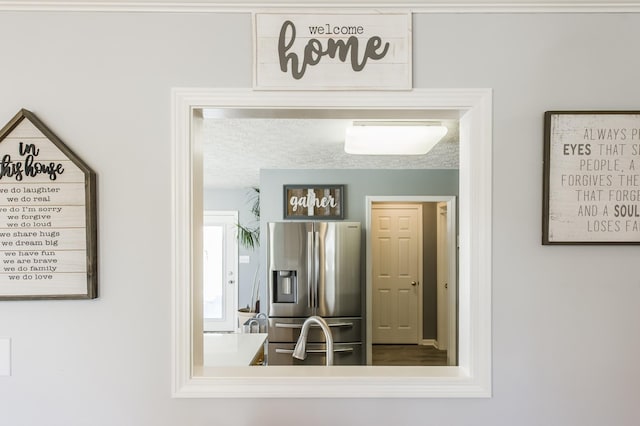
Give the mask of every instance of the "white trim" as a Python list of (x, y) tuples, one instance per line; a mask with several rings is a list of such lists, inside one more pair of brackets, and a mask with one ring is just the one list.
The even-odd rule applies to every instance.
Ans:
[[(256, 92), (249, 89), (221, 89), (177, 88), (172, 91), (172, 391), (174, 397), (465, 397), (491, 397), (491, 291), (492, 239), (491, 216), (492, 184), (492, 95), (490, 89), (419, 89), (403, 92)], [(334, 367), (274, 366), (266, 368), (238, 367), (192, 368), (192, 344), (199, 345), (192, 330), (191, 311), (191, 283), (193, 275), (191, 236), (193, 232), (192, 204), (198, 201), (191, 193), (194, 142), (190, 130), (193, 109), (204, 107), (323, 109), (411, 109), (422, 111), (449, 109), (461, 112), (460, 169), (460, 242), (460, 361), (458, 367)]]
[(16, 11), (39, 12), (48, 11), (69, 12), (182, 13), (246, 13), (261, 9), (295, 10), (299, 11), (311, 9), (331, 9), (335, 11), (349, 9), (375, 9), (380, 11), (403, 10), (415, 13), (468, 13), (473, 14), (496, 13), (640, 13), (640, 0), (624, 0), (613, 2), (572, 0), (557, 2), (550, 0), (495, 1), (467, 0), (441, 0), (437, 3), (424, 4), (424, 0), (406, 0), (396, 3), (377, 0), (351, 0), (346, 3), (339, 0), (311, 1), (303, 2), (292, 0), (271, 1), (249, 0), (228, 1), (205, 0), (192, 0), (187, 2), (175, 1), (102, 1), (98, 0), (36, 1), (12, 0), (14, 1), (0, 1), (0, 11)]
[(431, 346), (437, 349), (437, 341), (434, 339), (422, 339), (421, 342), (419, 342), (420, 345), (425, 346)]

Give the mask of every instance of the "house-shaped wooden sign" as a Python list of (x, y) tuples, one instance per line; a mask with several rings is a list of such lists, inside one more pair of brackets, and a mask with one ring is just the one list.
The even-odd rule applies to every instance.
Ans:
[(96, 174), (30, 112), (23, 109), (0, 131), (0, 300), (27, 299), (91, 299), (97, 297), (97, 235), (96, 212)]

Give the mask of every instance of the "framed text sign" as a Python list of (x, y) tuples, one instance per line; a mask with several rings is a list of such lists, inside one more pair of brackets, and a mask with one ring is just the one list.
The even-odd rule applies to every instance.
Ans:
[(297, 219), (301, 220), (318, 219), (338, 219), (340, 220), (344, 218), (344, 185), (284, 185), (284, 219)]
[(0, 299), (88, 299), (97, 297), (96, 180), (94, 172), (81, 160), (29, 111), (21, 110), (0, 132)]
[(608, 111), (582, 111), (576, 112), (550, 111), (545, 113), (543, 224), (543, 244), (640, 244), (640, 112)]
[(254, 42), (254, 89), (273, 90), (407, 90), (412, 88), (412, 34), (410, 13), (253, 13)]

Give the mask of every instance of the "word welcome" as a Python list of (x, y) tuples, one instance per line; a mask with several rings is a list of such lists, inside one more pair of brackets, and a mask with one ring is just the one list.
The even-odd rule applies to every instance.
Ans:
[(329, 24), (325, 24), (320, 26), (308, 26), (310, 35), (321, 35), (325, 34), (330, 35), (362, 35), (364, 32), (364, 27), (360, 25), (356, 26), (333, 26), (333, 27)]
[[(313, 66), (318, 64), (325, 55), (331, 58), (337, 58), (344, 63), (349, 58), (352, 70), (358, 72), (362, 71), (369, 59), (376, 60), (382, 59), (388, 53), (390, 45), (388, 42), (383, 43), (382, 39), (378, 36), (371, 37), (367, 40), (364, 52), (360, 55), (359, 39), (352, 34), (347, 40), (328, 38), (325, 46), (317, 38), (310, 38), (303, 50), (301, 60), (296, 52), (289, 52), (296, 39), (296, 28), (293, 22), (288, 20), (283, 23), (280, 31), (278, 43), (278, 53), (281, 72), (288, 72), (290, 67), (292, 78), (299, 80), (304, 76), (308, 66)], [(338, 30), (342, 33), (343, 29), (348, 32), (351, 27), (333, 27), (333, 30)], [(315, 27), (318, 34), (324, 34), (325, 27)], [(326, 27), (331, 31), (331, 26)], [(358, 26), (354, 30), (358, 32)], [(320, 28), (323, 32), (318, 32)]]

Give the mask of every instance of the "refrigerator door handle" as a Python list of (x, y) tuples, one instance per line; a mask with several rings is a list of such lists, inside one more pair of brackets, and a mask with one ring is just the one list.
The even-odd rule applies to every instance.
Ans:
[(314, 306), (313, 283), (314, 272), (313, 269), (314, 265), (313, 236), (313, 232), (309, 231), (307, 234), (307, 291), (308, 307), (311, 308)]
[[(275, 323), (275, 327), (277, 328), (296, 329), (300, 329), (302, 328), (302, 324), (287, 323)], [(355, 323), (349, 322), (337, 322), (335, 323), (329, 323), (328, 326), (331, 327), (353, 327)], [(310, 324), (311, 329), (312, 328), (318, 328), (319, 326), (315, 324)]]
[(314, 232), (314, 263), (315, 261), (314, 268), (314, 307), (318, 309), (319, 301), (319, 296), (318, 292), (319, 286), (320, 262), (320, 252), (319, 254), (320, 237), (319, 232)]

